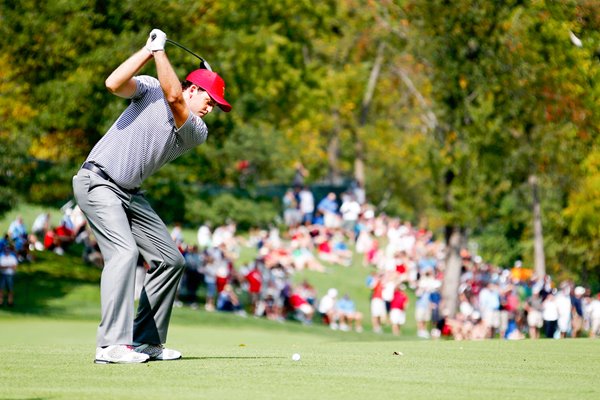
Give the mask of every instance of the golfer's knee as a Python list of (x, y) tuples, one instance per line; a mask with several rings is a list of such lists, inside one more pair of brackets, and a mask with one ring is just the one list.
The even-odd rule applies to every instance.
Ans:
[(111, 255), (112, 260), (124, 265), (136, 264), (139, 256), (139, 251), (135, 248), (127, 249), (123, 248)]
[(185, 258), (180, 254), (176, 254), (178, 255), (174, 255), (168, 260), (166, 260), (168, 265), (172, 266), (174, 268), (183, 270), (185, 267)]

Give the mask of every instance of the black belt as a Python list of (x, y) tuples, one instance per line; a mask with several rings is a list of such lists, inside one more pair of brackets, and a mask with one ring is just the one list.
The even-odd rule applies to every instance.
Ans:
[(140, 188), (128, 189), (124, 188), (119, 185), (102, 169), (92, 162), (85, 162), (81, 168), (88, 170), (94, 173), (104, 179), (114, 184), (127, 193), (134, 194), (138, 192)]

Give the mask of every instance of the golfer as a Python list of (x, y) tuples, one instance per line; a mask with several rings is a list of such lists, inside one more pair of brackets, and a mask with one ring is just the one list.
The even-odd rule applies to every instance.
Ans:
[[(224, 81), (220, 76), (209, 70), (201, 69), (190, 72), (183, 84), (179, 81), (164, 50), (167, 34), (154, 28), (150, 34), (145, 46), (120, 65), (106, 80), (106, 86), (111, 93), (131, 100), (129, 105), (99, 142), (94, 147), (79, 171), (73, 179), (74, 194), (95, 235), (104, 259), (104, 266), (101, 279), (101, 320), (97, 333), (96, 363), (140, 363), (149, 360), (171, 360), (181, 358), (181, 353), (164, 347), (174, 298), (184, 267), (184, 259), (178, 250), (163, 222), (152, 208), (139, 188), (143, 181), (163, 166), (206, 140), (207, 128), (202, 119), (217, 105), (226, 113), (232, 108), (224, 98)], [(136, 263), (141, 254), (149, 266), (136, 315), (134, 315), (134, 287)], [(158, 79), (148, 76), (134, 76), (152, 58), (155, 62)]]

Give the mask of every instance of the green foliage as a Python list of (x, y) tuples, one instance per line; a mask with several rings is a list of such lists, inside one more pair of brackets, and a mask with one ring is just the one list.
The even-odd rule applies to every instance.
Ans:
[(500, 265), (506, 267), (511, 267), (517, 259), (523, 260), (529, 264), (531, 261), (531, 257), (527, 257), (528, 253), (525, 250), (522, 240), (528, 241), (526, 228), (527, 224), (523, 221), (526, 221), (529, 215), (528, 209), (529, 205), (523, 201), (524, 193), (514, 192), (502, 199), (496, 220), (489, 221), (482, 230), (473, 232), (473, 235), (479, 246), (479, 251), (481, 255), (485, 260), (489, 260), (496, 265)]
[(563, 212), (565, 223), (564, 229), (570, 233), (566, 235), (565, 253), (572, 265), (572, 269), (576, 271), (597, 288), (600, 288), (600, 156), (600, 152), (596, 147), (589, 155), (583, 165), (585, 172), (584, 177), (576, 189), (570, 194), (569, 205)]
[(17, 197), (15, 192), (11, 188), (5, 187), (0, 187), (0, 216), (4, 215), (4, 214), (10, 210), (16, 205), (17, 201)]
[(35, 165), (23, 155), (25, 151), (21, 145), (8, 134), (4, 134), (0, 132), (0, 216), (15, 206), (20, 195), (22, 196), (23, 192), (27, 190), (31, 182), (34, 171)]
[(44, 162), (37, 162), (37, 172), (34, 180), (26, 197), (30, 201), (37, 204), (42, 204), (48, 206), (59, 207), (66, 203), (73, 198), (72, 178), (76, 173), (76, 168), (66, 168), (59, 164), (55, 164)]
[(151, 177), (144, 183), (144, 190), (147, 191), (146, 197), (152, 206), (166, 223), (170, 223), (181, 222), (185, 220), (185, 210), (186, 204), (184, 190), (182, 184), (182, 178), (176, 165), (168, 165)]
[[(529, 259), (532, 251), (532, 201), (527, 191), (527, 180), (532, 175), (540, 176), (546, 252), (550, 272), (569, 276), (564, 271), (578, 271), (572, 252), (564, 245), (571, 235), (561, 214), (569, 194), (581, 175), (578, 167), (588, 154), (593, 135), (587, 135), (589, 131), (597, 132), (598, 98), (597, 71), (593, 48), (599, 44), (597, 35), (591, 30), (584, 48), (575, 47), (569, 38), (570, 29), (580, 32), (576, 15), (592, 8), (588, 2), (576, 2), (579, 8), (570, 7), (567, 2), (536, 1), (476, 2), (466, 0), (453, 2), (409, 2), (406, 8), (415, 29), (415, 52), (430, 62), (431, 92), (439, 122), (434, 134), (435, 140), (431, 161), (433, 199), (438, 209), (443, 209), (445, 224), (470, 227), (486, 258), (505, 265), (517, 258)], [(512, 212), (505, 212), (508, 204)]]
[[(282, 182), (289, 181), (289, 171), (279, 167), (287, 162), (287, 158), (280, 152), (273, 152), (273, 149), (284, 149), (286, 144), (282, 133), (277, 131), (275, 126), (264, 124), (256, 126), (248, 126), (243, 129), (236, 129), (223, 148), (223, 154), (230, 162), (226, 170), (227, 174), (232, 182), (242, 187), (269, 181)], [(240, 167), (240, 162), (248, 162), (248, 166), (243, 168)]]
[(206, 200), (202, 200), (197, 198), (190, 199), (186, 202), (185, 219), (186, 223), (192, 226), (198, 226), (207, 222), (214, 226), (222, 225), (230, 221), (236, 222), (237, 228), (241, 231), (246, 231), (251, 228), (256, 227), (260, 227), (265, 228), (275, 223), (279, 213), (279, 205), (266, 201), (259, 201), (255, 199), (243, 198), (238, 198), (228, 193), (224, 193), (212, 197)]

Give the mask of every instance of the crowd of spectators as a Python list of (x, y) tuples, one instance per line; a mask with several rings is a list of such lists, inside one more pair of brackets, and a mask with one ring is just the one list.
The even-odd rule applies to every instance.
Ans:
[[(407, 320), (413, 319), (417, 328), (417, 336), (424, 339), (446, 337), (462, 340), (494, 338), (514, 339), (559, 338), (586, 336), (595, 337), (600, 334), (600, 295), (593, 295), (588, 288), (566, 281), (555, 283), (549, 275), (537, 277), (518, 260), (510, 269), (488, 264), (479, 256), (463, 249), (457, 311), (449, 310), (441, 293), (445, 270), (446, 246), (428, 230), (414, 227), (410, 222), (375, 212), (375, 208), (366, 202), (362, 188), (356, 184), (344, 193), (327, 193), (317, 203), (310, 188), (303, 183), (303, 170), (299, 168), (295, 184), (284, 195), (283, 226), (251, 231), (248, 235), (237, 235), (235, 221), (213, 228), (208, 222), (198, 228), (195, 245), (185, 242), (181, 225), (175, 225), (171, 234), (187, 262), (175, 305), (247, 316), (262, 317), (276, 321), (297, 320), (304, 324), (322, 323), (335, 330), (363, 332), (363, 316), (368, 314), (373, 332), (401, 335)], [(69, 205), (58, 225), (52, 226), (49, 214), (39, 214), (28, 232), (21, 217), (17, 217), (0, 244), (0, 303), (14, 304), (14, 277), (19, 263), (32, 261), (32, 251), (46, 250), (61, 254), (74, 242), (84, 243), (84, 261), (102, 268), (102, 257), (78, 207)], [(340, 294), (334, 286), (320, 295), (308, 281), (294, 282), (294, 274), (305, 269), (320, 272), (339, 267), (339, 273), (353, 266), (364, 269), (364, 284), (370, 293), (369, 310), (358, 310), (354, 301), (347, 293)], [(251, 248), (255, 256), (250, 262), (240, 263), (240, 254), (244, 248)], [(138, 286), (143, 282), (144, 260), (139, 259)], [(408, 312), (411, 301), (414, 314)]]
[(14, 294), (15, 278), (20, 264), (35, 262), (35, 251), (50, 251), (62, 256), (74, 243), (83, 243), (83, 260), (100, 268), (103, 264), (103, 260), (96, 242), (89, 233), (86, 220), (78, 206), (68, 203), (63, 208), (63, 214), (57, 224), (53, 224), (50, 213), (40, 213), (34, 220), (29, 230), (22, 217), (18, 215), (10, 224), (6, 232), (0, 241), (0, 306), (6, 305), (10, 307), (14, 306), (15, 292)]
[[(594, 337), (600, 334), (600, 297), (592, 295), (589, 289), (569, 281), (554, 283), (549, 275), (536, 277), (518, 261), (509, 269), (486, 263), (482, 258), (463, 249), (459, 293), (459, 307), (454, 314), (446, 306), (441, 293), (445, 269), (446, 249), (443, 242), (435, 239), (431, 231), (413, 227), (410, 222), (382, 214), (377, 215), (374, 208), (361, 199), (360, 192), (329, 193), (316, 202), (308, 186), (299, 183), (285, 192), (283, 218), (286, 228), (283, 233), (276, 229), (254, 232), (245, 244), (257, 248), (258, 256), (252, 263), (242, 266), (238, 273), (234, 267), (235, 255), (227, 260), (229, 275), (228, 281), (248, 295), (251, 314), (283, 321), (291, 316), (305, 323), (311, 323), (315, 316), (333, 329), (362, 331), (362, 314), (346, 294), (340, 298), (336, 288), (331, 288), (320, 297), (307, 281), (295, 286), (290, 279), (295, 271), (306, 269), (324, 272), (329, 265), (349, 267), (356, 256), (360, 258), (366, 277), (365, 283), (371, 292), (369, 312), (373, 332), (380, 333), (389, 329), (393, 335), (400, 335), (408, 318), (414, 318), (419, 338), (453, 337), (458, 340), (495, 338), (515, 339), (547, 337), (560, 338), (588, 335)], [(207, 245), (210, 229), (204, 226), (199, 229), (199, 244), (201, 235)], [(410, 299), (414, 299), (414, 315), (407, 315)], [(226, 245), (219, 251), (223, 254), (237, 253)], [(196, 269), (201, 276), (204, 269)], [(229, 236), (235, 243), (235, 234)]]

